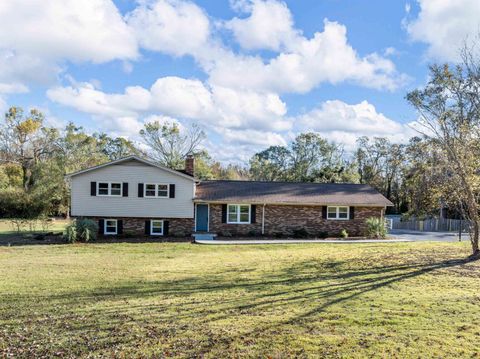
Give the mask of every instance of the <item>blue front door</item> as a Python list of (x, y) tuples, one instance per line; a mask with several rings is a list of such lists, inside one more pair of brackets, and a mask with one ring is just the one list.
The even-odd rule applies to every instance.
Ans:
[(196, 231), (199, 232), (204, 231), (208, 231), (208, 223), (209, 219), (208, 217), (209, 213), (208, 205), (206, 204), (197, 204), (196, 207)]

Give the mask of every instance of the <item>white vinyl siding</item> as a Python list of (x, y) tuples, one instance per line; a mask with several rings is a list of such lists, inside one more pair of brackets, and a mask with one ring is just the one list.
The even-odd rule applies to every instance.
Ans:
[(349, 207), (347, 206), (328, 206), (327, 209), (327, 219), (336, 220), (348, 220), (349, 218)]
[[(71, 211), (73, 216), (94, 216), (106, 218), (132, 217), (155, 218), (193, 218), (194, 210), (193, 198), (194, 194), (194, 181), (162, 169), (135, 161), (112, 165), (71, 177)], [(175, 198), (152, 198), (138, 197), (138, 183), (147, 184), (175, 184)], [(128, 183), (128, 197), (118, 196), (91, 196), (90, 189), (90, 182), (103, 183), (107, 182), (118, 183)]]
[(250, 205), (245, 205), (229, 204), (227, 207), (227, 223), (232, 224), (249, 224), (250, 222), (250, 209), (251, 209)]
[(163, 235), (164, 221), (162, 220), (153, 220), (153, 218), (150, 222), (150, 234), (153, 235)]

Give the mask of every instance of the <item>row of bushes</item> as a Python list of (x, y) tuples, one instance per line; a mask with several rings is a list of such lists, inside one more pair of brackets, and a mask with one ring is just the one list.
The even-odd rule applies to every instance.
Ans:
[[(97, 222), (89, 219), (78, 219), (66, 228), (64, 236), (68, 242), (73, 243), (79, 241), (86, 242), (97, 239), (98, 230), (98, 226)], [(366, 221), (366, 237), (371, 238), (385, 238), (387, 233), (384, 223), (380, 218), (368, 218)], [(304, 228), (293, 229), (291, 236), (295, 238), (306, 238), (311, 237), (326, 238), (333, 235), (325, 231), (322, 231), (314, 235), (310, 233)], [(349, 235), (347, 229), (343, 229), (332, 236), (342, 238), (348, 238)], [(278, 238), (287, 237), (288, 235), (283, 232), (278, 232), (273, 235)], [(225, 237), (231, 237), (232, 233), (225, 231), (219, 234)], [(262, 235), (255, 231), (250, 231), (249, 236), (254, 237)], [(186, 235), (183, 233), (171, 233), (178, 237)]]
[[(66, 227), (64, 234), (65, 240), (70, 243), (81, 242), (88, 242), (97, 239), (98, 234), (99, 230), (98, 224), (96, 221), (89, 219), (77, 219)], [(187, 236), (185, 232), (181, 231), (171, 231), (169, 235), (171, 237), (176, 237), (181, 238)], [(138, 237), (136, 233), (125, 231), (120, 237), (127, 238), (133, 238)]]
[[(288, 237), (299, 238), (308, 238), (315, 237), (324, 239), (328, 237), (347, 238), (349, 237), (349, 232), (345, 229), (341, 229), (338, 233), (333, 233), (326, 231), (321, 231), (316, 233), (312, 233), (308, 232), (305, 228), (300, 228), (294, 229), (289, 233), (285, 232), (276, 232), (272, 235), (277, 238), (284, 238)], [(384, 222), (379, 218), (372, 217), (366, 220), (366, 228), (365, 237), (370, 238), (380, 239), (386, 237), (387, 231)], [(260, 232), (253, 230), (248, 232), (248, 237), (259, 237), (263, 235)], [(223, 231), (219, 234), (224, 237), (231, 237), (233, 236), (232, 232), (227, 231)]]

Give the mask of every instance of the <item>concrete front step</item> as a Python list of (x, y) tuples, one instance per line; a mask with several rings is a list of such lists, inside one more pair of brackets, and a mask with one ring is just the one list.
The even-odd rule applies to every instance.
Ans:
[(202, 240), (200, 241), (207, 240), (214, 240), (217, 235), (218, 234), (210, 233), (195, 233), (191, 236), (193, 236), (195, 241), (197, 241)]

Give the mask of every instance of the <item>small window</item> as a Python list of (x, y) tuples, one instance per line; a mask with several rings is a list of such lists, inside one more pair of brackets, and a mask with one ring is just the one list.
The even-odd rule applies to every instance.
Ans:
[(121, 186), (123, 186), (119, 183), (111, 183), (111, 193), (109, 193), (113, 196), (120, 196), (121, 194)]
[(228, 223), (230, 223), (235, 224), (233, 223), (242, 224), (246, 224), (250, 223), (250, 205), (228, 205), (227, 222)]
[(154, 184), (146, 184), (145, 187), (145, 197), (155, 197), (156, 195), (156, 185)]
[(122, 183), (106, 182), (99, 182), (98, 184), (97, 191), (97, 195), (100, 196), (121, 196), (122, 194)]
[(117, 234), (117, 220), (115, 219), (106, 219), (104, 222), (104, 234), (109, 235), (113, 235)]
[(164, 184), (159, 184), (158, 187), (158, 191), (157, 193), (158, 197), (168, 197), (168, 185)]
[(238, 215), (237, 210), (238, 212), (238, 206), (234, 205), (229, 205), (228, 208), (228, 221), (229, 223), (233, 223), (237, 222)]
[(144, 196), (147, 197), (164, 198), (168, 198), (169, 196), (169, 185), (167, 184), (145, 184), (145, 191)]
[(98, 195), (108, 195), (109, 193), (109, 183), (98, 183)]
[(150, 221), (151, 225), (151, 229), (150, 231), (151, 235), (163, 235), (163, 220), (152, 220)]
[(348, 220), (349, 218), (349, 207), (347, 206), (329, 206), (327, 209), (327, 217), (328, 219), (341, 220)]

